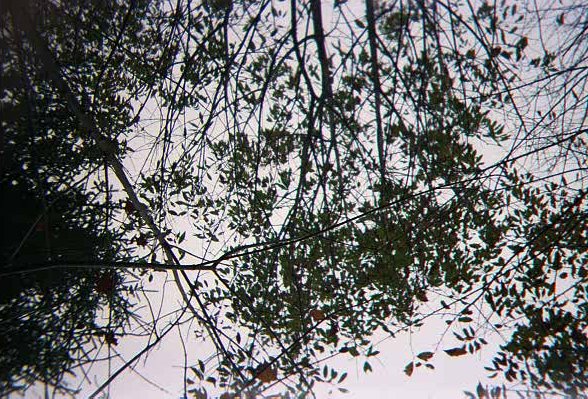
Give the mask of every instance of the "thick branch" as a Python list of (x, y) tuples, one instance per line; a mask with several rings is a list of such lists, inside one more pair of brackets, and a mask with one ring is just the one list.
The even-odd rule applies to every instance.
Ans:
[(22, 264), (9, 264), (0, 266), (0, 277), (4, 277), (14, 275), (21, 275), (44, 271), (60, 269), (136, 269), (160, 271), (177, 270), (201, 271), (214, 270), (217, 264), (204, 265), (196, 264), (186, 265), (168, 264), (129, 262), (114, 261), (110, 262), (98, 261), (60, 261), (53, 261), (51, 262), (46, 262)]

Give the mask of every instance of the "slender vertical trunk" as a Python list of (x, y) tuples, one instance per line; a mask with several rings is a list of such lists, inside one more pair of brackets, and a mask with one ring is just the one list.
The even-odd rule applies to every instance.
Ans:
[(374, 106), (376, 129), (376, 139), (378, 155), (380, 179), (381, 187), (380, 198), (384, 199), (385, 184), (386, 178), (386, 158), (384, 148), (384, 142), (381, 111), (381, 86), (379, 74), (376, 24), (375, 23), (374, 0), (365, 0), (366, 9), (367, 25), (371, 64), (371, 79), (374, 92)]
[(319, 107), (325, 109), (327, 113), (327, 119), (330, 132), (331, 145), (329, 149), (329, 155), (331, 147), (334, 151), (338, 181), (338, 194), (342, 202), (344, 196), (343, 189), (343, 181), (341, 173), (341, 164), (337, 141), (335, 126), (335, 116), (333, 100), (332, 80), (329, 61), (326, 49), (324, 30), (322, 20), (322, 13), (321, 0), (311, 0), (311, 10), (314, 34), (321, 71), (321, 78), (322, 90)]

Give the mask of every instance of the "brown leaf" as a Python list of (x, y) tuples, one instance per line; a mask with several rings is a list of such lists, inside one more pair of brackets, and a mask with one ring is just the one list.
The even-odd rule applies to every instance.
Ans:
[(310, 315), (315, 322), (319, 322), (325, 320), (326, 317), (325, 312), (319, 309), (314, 309), (310, 311)]
[(115, 282), (114, 275), (111, 273), (104, 273), (97, 279), (95, 285), (95, 289), (98, 293), (102, 294), (109, 295), (114, 291), (116, 283)]
[(450, 349), (445, 350), (446, 353), (450, 356), (454, 357), (461, 356), (467, 353), (467, 351), (463, 345), (462, 347), (458, 347)]
[(327, 333), (330, 338), (336, 338), (339, 331), (339, 330), (338, 326), (336, 322), (332, 322), (331, 324), (331, 328), (329, 329)]
[(264, 383), (268, 383), (273, 381), (277, 379), (277, 374), (276, 370), (266, 365), (261, 372), (258, 373), (257, 378)]
[(116, 337), (115, 336), (113, 331), (109, 331), (104, 334), (104, 339), (107, 344), (110, 345), (116, 346), (118, 343), (118, 341)]
[(135, 207), (133, 203), (129, 200), (127, 200), (125, 204), (124, 209), (128, 216), (135, 212)]
[(417, 355), (417, 357), (420, 359), (424, 361), (427, 361), (432, 358), (434, 354), (431, 352), (422, 352)]
[(416, 292), (415, 295), (418, 300), (422, 302), (428, 302), (428, 298), (425, 291), (424, 290), (420, 290)]
[(411, 362), (405, 367), (404, 372), (405, 374), (410, 377), (412, 375), (414, 368), (414, 364), (415, 363)]

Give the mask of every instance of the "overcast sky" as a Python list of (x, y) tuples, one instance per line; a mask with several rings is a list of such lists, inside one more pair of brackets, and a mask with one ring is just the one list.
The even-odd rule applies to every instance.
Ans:
[[(443, 350), (457, 345), (450, 332), (445, 337), (446, 325), (442, 318), (427, 321), (420, 331), (405, 331), (392, 338), (375, 335), (372, 339), (380, 353), (377, 357), (369, 359), (373, 371), (366, 374), (363, 370), (364, 357), (353, 358), (348, 354), (341, 354), (326, 364), (339, 370), (349, 372), (346, 381), (337, 387), (348, 389), (350, 393), (341, 393), (334, 387), (318, 385), (316, 391), (318, 398), (428, 398), (442, 399), (464, 397), (463, 390), (474, 390), (480, 380), (483, 384), (501, 384), (503, 380), (489, 380), (483, 366), (488, 366), (501, 340), (496, 334), (490, 334), (485, 338), (491, 343), (478, 353), (457, 358), (448, 356)], [(111, 384), (107, 391), (113, 399), (126, 398), (181, 398), (183, 394), (184, 365), (192, 366), (201, 358), (208, 356), (214, 349), (209, 342), (194, 339), (194, 325), (184, 324), (163, 339), (161, 343), (135, 364), (134, 369), (129, 368)], [(119, 339), (119, 345), (113, 348), (122, 354), (122, 359), (114, 359), (110, 365), (106, 362), (98, 362), (86, 370), (89, 381), (85, 380), (79, 397), (86, 397), (114, 371), (143, 348), (145, 341), (126, 336)], [(151, 300), (156, 310), (161, 303), (161, 314), (176, 310), (182, 306), (182, 301), (174, 286), (164, 283), (162, 274), (158, 273), (154, 282), (148, 287), (159, 293), (152, 294)], [(411, 378), (404, 373), (404, 368), (417, 354), (427, 350), (436, 353), (430, 363), (435, 366), (435, 371), (423, 367), (415, 369)], [(333, 9), (330, 3), (324, 9), (326, 19), (332, 18)], [(356, 7), (361, 14), (361, 2), (349, 1), (346, 7)], [(485, 153), (488, 159), (497, 158), (494, 147)], [(148, 318), (151, 310), (145, 307), (138, 311)], [(33, 395), (43, 397), (42, 391), (36, 390)], [(164, 319), (158, 328), (167, 327)], [(219, 391), (209, 390), (216, 395)], [(130, 171), (134, 164), (128, 164)], [(181, 341), (179, 334), (186, 338)], [(32, 397), (30, 391), (26, 397)], [(188, 354), (185, 360), (184, 351)]]

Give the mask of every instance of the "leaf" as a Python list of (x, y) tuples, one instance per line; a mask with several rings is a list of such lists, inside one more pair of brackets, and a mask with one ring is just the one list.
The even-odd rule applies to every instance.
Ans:
[(115, 336), (113, 331), (109, 331), (104, 334), (104, 339), (106, 344), (107, 343), (109, 345), (116, 346), (118, 343), (118, 341), (116, 337)]
[(462, 347), (458, 347), (450, 349), (445, 350), (446, 353), (450, 356), (454, 357), (461, 356), (467, 353), (467, 351), (463, 345)]
[(364, 372), (367, 372), (365, 373), (372, 371), (372, 368), (370, 364), (366, 361), (364, 364), (363, 368)]
[(435, 355), (431, 352), (422, 352), (417, 355), (417, 357), (420, 359), (424, 361), (427, 361), (433, 357)]
[(376, 356), (381, 353), (379, 352), (381, 351), (375, 351), (367, 353), (367, 355), (365, 356), (369, 357)]
[(257, 379), (264, 383), (268, 383), (273, 381), (277, 379), (277, 373), (276, 369), (271, 367), (267, 364), (262, 364), (257, 370)]
[(487, 399), (488, 397), (486, 389), (480, 384), (482, 383), (478, 383), (476, 391), (477, 393), (478, 399)]
[(414, 369), (414, 364), (415, 363), (411, 362), (405, 367), (404, 372), (405, 374), (410, 377), (413, 373)]
[(359, 353), (357, 349), (353, 347), (351, 348), (349, 348), (348, 352), (354, 357), (360, 356), (359, 355)]
[(106, 295), (112, 294), (115, 288), (116, 283), (113, 274), (109, 272), (106, 272), (99, 277), (96, 281), (95, 285), (95, 289), (98, 293)]
[(134, 213), (136, 209), (135, 208), (134, 204), (129, 200), (128, 199), (125, 203), (124, 209), (128, 216)]
[(273, 381), (277, 379), (277, 375), (276, 370), (269, 368), (268, 368), (258, 375), (258, 379), (264, 383), (268, 383)]
[(315, 322), (319, 322), (325, 320), (326, 317), (324, 311), (323, 311), (319, 309), (314, 309), (310, 311), (310, 315)]
[(420, 290), (415, 293), (415, 296), (419, 301), (424, 302), (428, 302), (428, 298), (425, 291), (424, 290)]
[(189, 389), (187, 392), (194, 395), (192, 396), (196, 399), (206, 399), (208, 398), (206, 390), (202, 389), (194, 388), (193, 389)]

